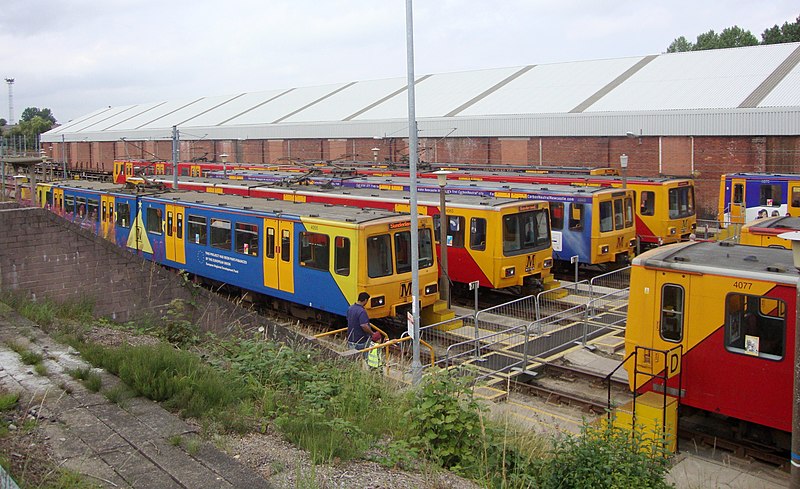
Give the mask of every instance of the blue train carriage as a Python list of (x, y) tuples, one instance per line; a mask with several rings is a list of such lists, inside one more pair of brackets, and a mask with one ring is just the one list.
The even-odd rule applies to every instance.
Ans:
[[(159, 263), (189, 272), (199, 278), (225, 284), (256, 293), (265, 301), (283, 305), (291, 302), (293, 314), (325, 320), (327, 313), (341, 318), (362, 290), (372, 294), (367, 309), (372, 319), (402, 315), (411, 310), (410, 216), (387, 211), (292, 202), (193, 192), (153, 191), (143, 193), (121, 189), (112, 184), (90, 182), (68, 183), (51, 186), (51, 204), (62, 199), (61, 209), (54, 209), (72, 222), (82, 222), (74, 206), (81, 202), (98, 201), (98, 209), (114, 209), (105, 215), (105, 225), (115, 230), (108, 234), (116, 243)], [(437, 264), (433, 249), (433, 222), (429, 216), (419, 216), (420, 301), (423, 312), (438, 300)], [(101, 234), (104, 225), (98, 221), (94, 230)]]
[(800, 216), (800, 175), (790, 174), (750, 173), (733, 173), (721, 175), (718, 214), (718, 219), (723, 223), (741, 224), (759, 218), (759, 211), (767, 211), (767, 217), (773, 217), (789, 215), (794, 216)]
[(142, 193), (142, 189), (127, 189), (111, 183), (90, 181), (64, 181), (37, 184), (38, 201), (41, 206), (84, 228), (102, 236), (120, 246), (136, 249), (141, 249), (137, 244), (137, 235), (131, 233), (135, 218), (137, 206), (137, 199)]

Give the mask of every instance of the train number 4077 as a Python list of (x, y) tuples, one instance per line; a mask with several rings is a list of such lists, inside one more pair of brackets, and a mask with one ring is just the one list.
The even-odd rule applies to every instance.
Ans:
[(733, 282), (733, 287), (737, 289), (744, 290), (751, 290), (752, 288), (753, 283), (752, 282), (740, 281), (737, 281)]

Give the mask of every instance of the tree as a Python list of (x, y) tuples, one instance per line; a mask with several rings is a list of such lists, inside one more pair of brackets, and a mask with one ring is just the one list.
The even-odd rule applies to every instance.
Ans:
[(30, 120), (20, 121), (11, 131), (12, 135), (24, 136), (25, 139), (32, 148), (36, 143), (40, 134), (47, 131), (52, 128), (53, 123), (50, 119), (46, 119), (39, 115), (35, 115)]
[(687, 40), (684, 36), (680, 36), (674, 40), (667, 49), (666, 53), (683, 52), (692, 51), (694, 48), (694, 44)]
[(6, 126), (7, 124), (7, 120), (3, 118), (0, 118), (0, 127)]
[(721, 47), (720, 42), (719, 35), (712, 29), (705, 33), (698, 35), (694, 46), (693, 50), (697, 51), (702, 50), (717, 49)]
[(762, 44), (774, 44), (800, 41), (800, 16), (798, 16), (795, 22), (791, 24), (786, 21), (780, 28), (777, 24), (772, 27), (767, 29), (761, 34), (762, 40)]
[(38, 116), (42, 118), (51, 122), (51, 126), (55, 124), (56, 120), (49, 108), (40, 109), (36, 107), (27, 107), (23, 112), (20, 119), (21, 122), (31, 121), (34, 117)]
[(750, 31), (741, 29), (741, 28), (735, 25), (725, 29), (719, 34), (719, 47), (724, 48), (741, 47), (758, 45), (759, 44), (757, 39)]

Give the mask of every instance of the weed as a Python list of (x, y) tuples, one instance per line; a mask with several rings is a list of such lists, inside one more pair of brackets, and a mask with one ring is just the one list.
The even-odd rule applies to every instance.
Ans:
[(43, 359), (42, 355), (29, 351), (25, 350), (21, 352), (18, 352), (23, 363), (30, 365), (35, 365), (41, 363)]
[(34, 364), (34, 370), (37, 375), (42, 376), (47, 376), (48, 372), (46, 367), (43, 363), (39, 362)]
[(169, 342), (175, 345), (182, 347), (198, 343), (200, 339), (200, 332), (198, 327), (187, 319), (189, 306), (185, 301), (178, 299), (173, 299), (170, 303), (167, 311), (162, 320), (162, 326), (161, 335)]
[(84, 380), (88, 377), (91, 372), (91, 368), (87, 367), (81, 367), (83, 368), (67, 369), (66, 373), (74, 379), (79, 380)]
[(111, 388), (104, 392), (105, 397), (111, 402), (123, 406), (125, 402), (135, 396), (135, 394), (128, 386), (123, 383), (120, 383), (115, 386)]
[(89, 391), (94, 392), (99, 392), (102, 386), (102, 379), (98, 373), (94, 372), (89, 372), (85, 379), (83, 379), (83, 384)]
[(0, 394), (0, 411), (7, 411), (15, 408), (18, 402), (19, 398), (19, 393), (7, 393), (5, 394)]
[(179, 435), (171, 435), (168, 440), (170, 444), (171, 445), (177, 447), (181, 446), (182, 442), (182, 437)]
[(194, 455), (200, 450), (201, 442), (198, 438), (194, 437), (187, 440), (186, 445), (186, 450), (190, 455)]

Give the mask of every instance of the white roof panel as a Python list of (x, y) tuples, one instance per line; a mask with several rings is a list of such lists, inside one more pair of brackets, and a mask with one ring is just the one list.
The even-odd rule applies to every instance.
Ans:
[(643, 58), (636, 57), (539, 65), (537, 66), (458, 114), (458, 116), (475, 116), (496, 114), (547, 113), (568, 112), (612, 81)]
[(99, 113), (96, 117), (88, 118), (81, 123), (76, 124), (70, 128), (70, 132), (79, 132), (88, 130), (93, 131), (101, 131), (105, 130), (111, 125), (115, 124), (146, 111), (165, 102), (157, 102), (149, 104), (143, 104), (115, 107), (103, 112)]
[(173, 126), (168, 119), (169, 116), (178, 110), (188, 107), (198, 101), (196, 97), (195, 99), (186, 99), (166, 102), (131, 117), (106, 126), (105, 128), (113, 131), (126, 130), (134, 130), (150, 126), (161, 128)]
[(182, 126), (193, 127), (202, 127), (217, 126), (227, 120), (268, 101), (273, 98), (278, 96), (286, 91), (287, 89), (272, 90), (246, 93), (238, 95), (231, 95), (224, 97), (218, 97), (221, 105), (212, 107), (211, 110), (203, 111), (199, 111), (194, 115), (188, 114), (183, 120)]
[[(418, 118), (443, 116), (494, 86), (521, 69), (521, 67), (506, 68), (432, 75), (419, 81), (423, 77), (419, 77), (415, 87), (415, 113)], [(408, 108), (408, 94), (404, 91), (358, 116), (353, 120), (386, 119), (407, 118)]]
[(360, 81), (305, 109), (287, 118), (281, 122), (341, 121), (387, 96), (406, 86), (406, 78), (392, 78), (379, 80)]
[(665, 54), (659, 56), (594, 104), (587, 108), (585, 112), (735, 108), (768, 77), (783, 60), (796, 48), (796, 44), (778, 44), (766, 46), (755, 46), (743, 48), (712, 50)]
[(760, 107), (779, 107), (800, 106), (800, 63), (792, 69), (758, 105)]
[(348, 84), (340, 83), (330, 85), (295, 88), (276, 98), (262, 105), (253, 107), (249, 110), (240, 114), (225, 122), (226, 125), (267, 124), (274, 122), (335, 91)]

